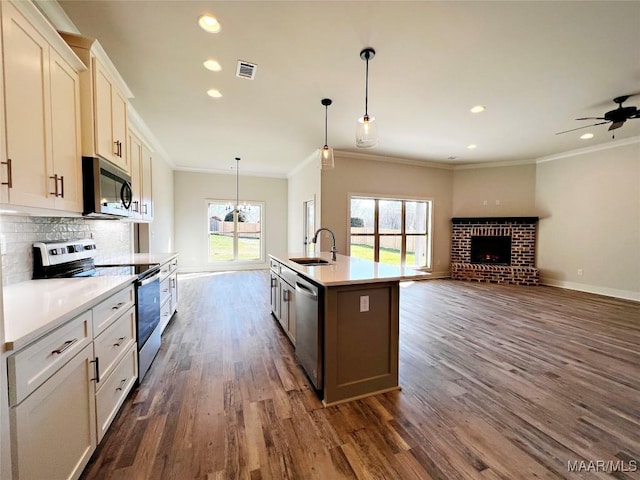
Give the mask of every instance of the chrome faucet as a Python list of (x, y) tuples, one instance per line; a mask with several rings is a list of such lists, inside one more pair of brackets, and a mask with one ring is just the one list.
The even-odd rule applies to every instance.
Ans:
[(337, 253), (335, 235), (333, 231), (327, 228), (323, 227), (322, 227), (317, 230), (316, 231), (311, 242), (315, 244), (317, 241), (319, 233), (324, 230), (330, 233), (332, 238), (332, 248), (331, 246), (332, 260), (336, 262), (336, 251)]

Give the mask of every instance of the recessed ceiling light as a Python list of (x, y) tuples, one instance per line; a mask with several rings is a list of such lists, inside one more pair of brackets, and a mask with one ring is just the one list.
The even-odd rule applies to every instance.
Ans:
[(199, 26), (204, 30), (210, 33), (217, 33), (221, 30), (221, 26), (217, 19), (211, 15), (206, 14), (199, 17), (198, 22)]
[(218, 98), (222, 97), (222, 95), (220, 91), (216, 89), (212, 88), (213, 89), (209, 89), (207, 92), (208, 95), (214, 98)]
[(218, 61), (217, 61), (213, 59), (207, 59), (207, 60), (203, 62), (204, 67), (209, 70), (212, 71), (217, 72), (222, 70), (222, 68)]
[(468, 145), (466, 148), (472, 150), (472, 149), (476, 149), (477, 147), (477, 145), (473, 144)]
[(482, 112), (486, 110), (486, 107), (482, 105), (476, 105), (470, 109), (470, 112), (474, 113), (478, 113)]
[(594, 134), (592, 133), (586, 133), (582, 135), (579, 137), (582, 139), (590, 139), (594, 137)]

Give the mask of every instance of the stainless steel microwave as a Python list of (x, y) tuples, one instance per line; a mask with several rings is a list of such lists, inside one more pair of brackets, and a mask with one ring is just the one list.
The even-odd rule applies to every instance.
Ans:
[(83, 187), (83, 215), (102, 218), (129, 217), (132, 199), (131, 178), (128, 174), (106, 160), (94, 157), (82, 157)]

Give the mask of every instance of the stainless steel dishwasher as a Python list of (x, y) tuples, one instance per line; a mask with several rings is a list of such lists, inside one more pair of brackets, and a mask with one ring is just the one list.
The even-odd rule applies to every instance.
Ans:
[(323, 328), (322, 321), (322, 289), (304, 278), (298, 275), (296, 282), (295, 310), (296, 314), (296, 341), (295, 350), (296, 356), (316, 389), (320, 391), (323, 387), (323, 337), (322, 332)]

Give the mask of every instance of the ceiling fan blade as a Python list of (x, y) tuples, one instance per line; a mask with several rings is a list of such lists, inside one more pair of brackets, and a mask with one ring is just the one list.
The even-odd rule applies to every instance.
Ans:
[(602, 125), (610, 122), (608, 121), (604, 121), (606, 122), (602, 122), (591, 125), (584, 126), (568, 130), (556, 133), (555, 135), (563, 134), (566, 133), (581, 129), (588, 128), (595, 126)]
[(618, 121), (620, 122), (616, 122), (612, 123), (608, 130), (610, 131), (613, 130), (617, 129), (623, 126), (625, 122), (623, 121)]
[(585, 117), (581, 118), (577, 118), (576, 120), (605, 120), (605, 118), (603, 117)]

